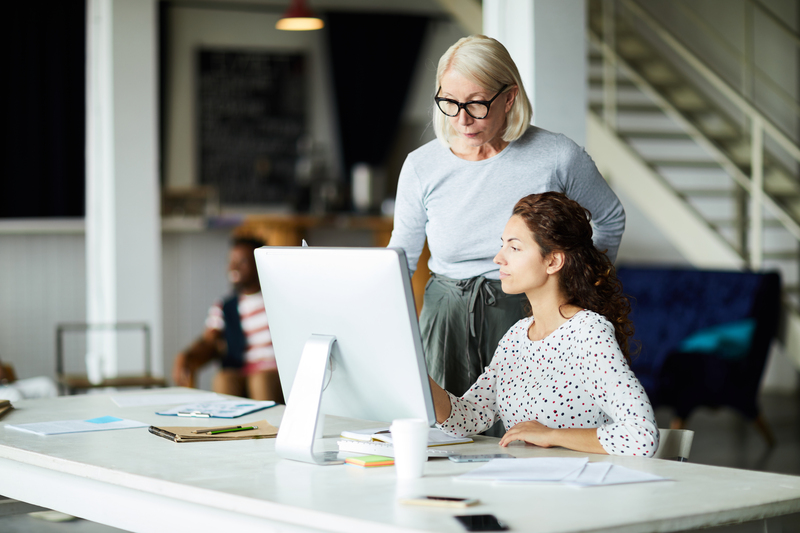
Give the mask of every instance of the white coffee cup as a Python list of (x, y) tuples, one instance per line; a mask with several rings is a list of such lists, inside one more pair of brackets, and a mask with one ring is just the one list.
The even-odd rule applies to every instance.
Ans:
[(396, 472), (399, 479), (409, 479), (422, 477), (424, 464), (428, 460), (427, 451), (429, 428), (427, 421), (420, 419), (399, 419), (393, 421), (390, 427), (394, 451)]

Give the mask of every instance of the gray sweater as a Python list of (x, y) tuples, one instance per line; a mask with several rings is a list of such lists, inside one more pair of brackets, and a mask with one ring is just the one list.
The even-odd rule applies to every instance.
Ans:
[(521, 138), (511, 143), (500, 153), (484, 161), (466, 161), (456, 156), (435, 139), (409, 154), (399, 176), (392, 236), (388, 246), (402, 248), (406, 253), (410, 270), (414, 272), (427, 235), (431, 258), (427, 266), (432, 272), (455, 279), (465, 279), (480, 275), (490, 279), (499, 279), (498, 267), (491, 261), (501, 247), (501, 235), (514, 206), (519, 199), (530, 194), (551, 191), (563, 192), (591, 212), (594, 229), (594, 242), (598, 249), (606, 250), (611, 261), (615, 260), (625, 224), (625, 210), (586, 152), (566, 136), (531, 126)]

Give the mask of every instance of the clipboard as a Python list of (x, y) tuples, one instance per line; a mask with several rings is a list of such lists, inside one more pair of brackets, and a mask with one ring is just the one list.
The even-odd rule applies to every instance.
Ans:
[(276, 406), (278, 404), (273, 401), (260, 401), (241, 399), (239, 400), (224, 400), (205, 402), (200, 402), (185, 404), (166, 410), (157, 412), (158, 415), (171, 416), (181, 416), (199, 418), (235, 418), (261, 410)]
[[(270, 424), (265, 420), (262, 420), (243, 424), (249, 426), (256, 426), (258, 429), (224, 432), (215, 434), (207, 433), (216, 429), (223, 430), (230, 426), (208, 427), (210, 426), (192, 427), (164, 427), (150, 426), (149, 432), (155, 435), (177, 443), (188, 442), (219, 441), (245, 440), (249, 439), (270, 438), (276, 437), (278, 432), (278, 428)], [(200, 430), (203, 433), (195, 433)]]

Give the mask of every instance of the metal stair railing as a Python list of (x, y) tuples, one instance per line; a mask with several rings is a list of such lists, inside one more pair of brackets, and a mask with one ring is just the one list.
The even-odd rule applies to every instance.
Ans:
[[(746, 258), (750, 267), (755, 270), (762, 268), (764, 252), (762, 236), (763, 226), (763, 207), (769, 209), (792, 236), (800, 243), (800, 226), (794, 216), (776, 202), (764, 189), (764, 139), (766, 134), (790, 155), (796, 162), (800, 162), (800, 147), (754, 105), (683, 44), (667, 29), (633, 0), (602, 0), (602, 37), (590, 31), (590, 39), (601, 51), (604, 59), (603, 74), (603, 120), (616, 131), (617, 114), (616, 75), (618, 67), (671, 118), (683, 126), (685, 130), (699, 145), (703, 146), (749, 196), (750, 214), (750, 255)], [(664, 98), (617, 53), (615, 45), (615, 10), (618, 5), (623, 7), (640, 21), (644, 22), (653, 33), (711, 86), (722, 95), (750, 121), (750, 174), (745, 174), (739, 166), (675, 107)]]
[[(744, 33), (745, 41), (744, 50), (742, 54), (726, 40), (723, 35), (719, 32), (699, 14), (691, 2), (676, 1), (671, 3), (697, 26), (701, 29), (704, 35), (711, 38), (717, 45), (731, 57), (735, 58), (736, 62), (741, 68), (741, 78), (742, 92), (748, 99), (752, 99), (754, 82), (757, 80), (770, 88), (773, 94), (782, 100), (787, 106), (791, 108), (794, 115), (800, 115), (800, 103), (755, 63), (753, 51), (754, 47), (753, 26), (754, 15), (746, 12)], [(781, 30), (782, 34), (794, 42), (796, 46), (800, 46), (800, 35), (790, 28), (769, 9), (757, 0), (745, 0), (745, 8), (750, 10), (756, 9), (771, 21), (774, 26)]]

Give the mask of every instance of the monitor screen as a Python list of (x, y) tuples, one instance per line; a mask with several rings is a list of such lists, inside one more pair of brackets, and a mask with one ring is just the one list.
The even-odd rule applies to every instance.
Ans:
[(254, 251), (283, 391), (287, 404), (276, 446), (280, 454), (289, 437), (282, 437), (282, 433), (304, 434), (303, 441), (308, 440), (310, 418), (325, 414), (385, 422), (400, 418), (421, 418), (434, 425), (435, 417), (406, 259), (402, 250), (383, 248), (264, 247)]

